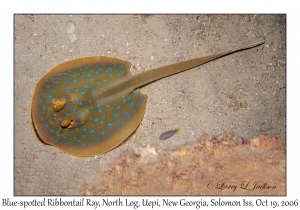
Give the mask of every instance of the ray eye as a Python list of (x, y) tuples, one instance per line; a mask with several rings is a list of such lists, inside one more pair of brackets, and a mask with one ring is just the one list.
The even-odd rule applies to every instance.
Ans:
[(70, 100), (70, 96), (66, 95), (65, 95), (63, 96), (62, 96), (56, 100), (54, 106), (53, 104), (53, 109), (58, 112), (59, 111), (62, 109), (65, 104), (66, 104), (67, 100)]
[(61, 128), (72, 128), (75, 122), (72, 120), (63, 120), (61, 124)]

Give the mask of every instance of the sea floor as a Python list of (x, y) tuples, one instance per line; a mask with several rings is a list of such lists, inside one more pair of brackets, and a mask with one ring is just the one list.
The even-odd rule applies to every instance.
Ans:
[[(158, 190), (164, 195), (184, 194), (219, 195), (285, 195), (286, 145), (286, 15), (251, 15), (14, 15), (14, 22), (14, 135), (14, 195), (63, 195), (136, 194), (145, 195)], [(118, 147), (111, 151), (96, 157), (85, 158), (73, 157), (51, 146), (43, 144), (38, 138), (33, 128), (31, 118), (31, 104), (35, 85), (50, 69), (62, 62), (84, 56), (102, 55), (116, 57), (130, 61), (133, 65), (130, 73), (135, 74), (154, 68), (190, 59), (209, 55), (259, 41), (265, 39), (265, 44), (255, 48), (230, 55), (189, 70), (152, 83), (141, 88), (142, 93), (148, 94), (148, 103), (143, 120), (134, 133)], [(206, 188), (210, 184), (224, 183), (231, 186), (247, 183), (252, 186), (256, 182), (263, 185), (278, 186), (274, 189), (246, 191), (239, 189), (220, 190)], [(161, 133), (179, 127), (180, 131), (172, 137), (164, 141), (157, 139)], [(157, 172), (159, 176), (154, 178), (149, 174)], [(256, 137), (265, 139), (251, 141)], [(111, 185), (115, 181), (119, 186)], [(138, 166), (141, 173), (137, 172)]]

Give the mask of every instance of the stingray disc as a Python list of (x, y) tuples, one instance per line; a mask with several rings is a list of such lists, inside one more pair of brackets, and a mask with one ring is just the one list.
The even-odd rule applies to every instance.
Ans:
[(147, 95), (140, 93), (138, 89), (126, 96), (120, 97), (106, 103), (102, 103), (99, 96), (103, 88), (125, 77), (128, 73), (131, 65), (128, 61), (102, 56), (95, 56), (76, 59), (62, 63), (50, 70), (38, 83), (34, 93), (32, 105), (32, 118), (35, 129), (41, 140), (48, 144), (52, 145), (74, 156), (94, 156), (109, 151), (118, 145), (130, 135), (138, 126), (144, 115), (147, 101)]

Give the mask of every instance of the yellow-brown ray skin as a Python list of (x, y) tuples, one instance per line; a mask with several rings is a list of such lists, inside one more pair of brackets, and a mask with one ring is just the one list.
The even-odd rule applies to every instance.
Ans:
[[(80, 98), (75, 106), (71, 104), (81, 95), (73, 92), (63, 93), (67, 85), (59, 86), (61, 90), (56, 89), (51, 99), (47, 99), (47, 95), (41, 95), (45, 90), (51, 79), (56, 78), (60, 78), (59, 74), (70, 74), (69, 69), (81, 68), (92, 65), (101, 64), (106, 64), (106, 69), (116, 64), (122, 65), (124, 70), (129, 70), (130, 66), (129, 62), (114, 58), (100, 56), (98, 57), (91, 57), (81, 58), (65, 62), (55, 67), (39, 81), (36, 88), (32, 105), (32, 115), (33, 123), (38, 134), (45, 143), (52, 145), (74, 156), (95, 156), (114, 148), (130, 135), (136, 128), (142, 119), (145, 111), (147, 100), (147, 95), (142, 94), (137, 90), (126, 96), (112, 99), (107, 103), (102, 103), (101, 98), (97, 98), (99, 95), (100, 88), (88, 95), (91, 98)], [(85, 123), (76, 129), (63, 128), (59, 125), (67, 118), (65, 114), (69, 111), (64, 108), (58, 112), (53, 109), (56, 99), (67, 93), (69, 99), (64, 106), (70, 106), (68, 110), (75, 108), (83, 114), (79, 117)], [(84, 112), (86, 106), (78, 107), (79, 102), (87, 103), (88, 99), (91, 99), (95, 104), (93, 110), (90, 109), (88, 113)], [(128, 71), (126, 71), (120, 78), (109, 78), (112, 82), (124, 79)], [(45, 119), (40, 120), (47, 115), (47, 128), (45, 128)], [(72, 139), (75, 134), (81, 143), (77, 143), (76, 140)], [(76, 114), (70, 115), (69, 118), (79, 118)], [(62, 135), (67, 137), (56, 142)], [(101, 103), (101, 112), (98, 112), (100, 109), (96, 106)], [(86, 135), (85, 139), (80, 138), (82, 134)], [(48, 102), (46, 103), (40, 103), (40, 100)], [(86, 131), (81, 130), (86, 127)], [(94, 134), (89, 134), (92, 130)], [(103, 130), (106, 134), (101, 134)], [(97, 138), (102, 138), (98, 142)], [(54, 124), (48, 123), (49, 120)], [(109, 105), (108, 109), (105, 105)], [(117, 113), (118, 117), (114, 117)], [(105, 115), (105, 119), (101, 118)], [(96, 124), (94, 121), (98, 119)], [(111, 124), (109, 128), (107, 124)], [(52, 134), (49, 130), (53, 130)], [(60, 135), (59, 138), (55, 135)], [(102, 124), (99, 123), (103, 120)], [(85, 146), (80, 145), (85, 144)]]
[[(147, 95), (141, 94), (137, 91), (133, 93), (134, 90), (141, 86), (173, 74), (184, 71), (210, 61), (230, 54), (238, 51), (248, 49), (264, 43), (264, 40), (251, 45), (200, 58), (190, 60), (150, 70), (143, 73), (132, 76), (126, 76), (131, 65), (128, 61), (102, 56), (97, 56), (80, 58), (62, 63), (55, 67), (38, 82), (33, 98), (32, 109), (32, 117), (35, 128), (38, 134), (45, 142), (55, 146), (70, 154), (77, 156), (94, 156), (110, 150), (119, 144), (136, 129), (142, 118), (144, 113), (147, 99)], [(49, 81), (59, 83), (61, 74), (65, 74), (66, 77), (69, 72), (68, 69), (90, 68), (89, 66), (99, 65), (104, 64), (113, 68), (115, 64), (124, 66), (127, 72), (120, 77), (112, 76), (109, 80), (110, 82), (93, 92), (87, 91), (89, 97), (82, 97), (82, 93), (74, 91), (67, 92), (66, 86), (58, 87), (50, 92), (48, 89), (48, 100), (45, 96), (45, 87), (49, 86)], [(99, 130), (107, 131), (112, 135), (106, 136), (103, 133), (104, 138), (107, 143), (97, 143), (100, 145), (93, 145), (94, 142), (84, 139), (83, 143), (76, 143), (76, 140), (70, 140), (73, 134), (82, 128), (80, 127), (87, 126), (86, 130), (90, 129), (93, 139), (101, 135), (95, 132), (96, 128), (95, 125), (91, 126), (90, 120), (98, 116), (104, 115), (95, 112), (93, 105), (86, 105), (91, 99), (95, 104), (108, 105), (115, 111), (112, 113), (106, 109), (105, 112), (109, 114), (107, 125), (115, 123), (111, 115), (117, 115), (116, 110), (126, 97), (128, 100), (128, 104), (122, 104), (123, 110), (126, 114), (121, 116), (127, 120), (122, 128), (122, 132), (114, 130), (116, 134), (113, 134), (112, 126), (108, 126), (109, 128), (98, 126)], [(59, 130), (61, 120), (79, 120), (84, 123), (77, 128)], [(53, 105), (58, 98), (67, 98), (68, 100), (64, 106), (64, 108), (56, 113), (54, 113)], [(53, 133), (59, 136), (61, 132), (67, 140), (62, 140), (57, 136), (58, 143), (55, 143)], [(70, 116), (66, 114), (67, 110), (65, 110), (69, 107), (77, 110)], [(73, 104), (75, 101), (85, 103), (85, 106), (79, 107)], [(80, 80), (80, 86), (88, 86), (86, 80)], [(42, 121), (44, 121), (46, 116), (49, 123), (45, 125)], [(125, 112), (135, 113), (133, 116)], [(128, 105), (132, 102), (134, 105)], [(84, 110), (90, 110), (85, 113)], [(87, 131), (82, 130), (83, 133)]]

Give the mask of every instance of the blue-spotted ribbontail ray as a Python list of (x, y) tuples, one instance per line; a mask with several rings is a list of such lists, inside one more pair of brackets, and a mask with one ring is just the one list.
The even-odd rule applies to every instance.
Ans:
[(145, 112), (147, 101), (147, 95), (140, 92), (138, 88), (159, 79), (193, 68), (202, 64), (229, 54), (254, 47), (264, 43), (264, 40), (254, 44), (209, 56), (194, 59), (154, 69), (138, 74), (132, 76), (129, 72), (131, 66), (130, 62), (112, 57), (98, 56), (79, 58), (61, 63), (52, 69), (38, 82), (33, 96), (32, 107), (32, 116), (34, 128), (43, 142), (54, 146), (74, 156), (95, 156), (108, 151), (120, 144), (124, 140), (136, 129), (142, 119)]

